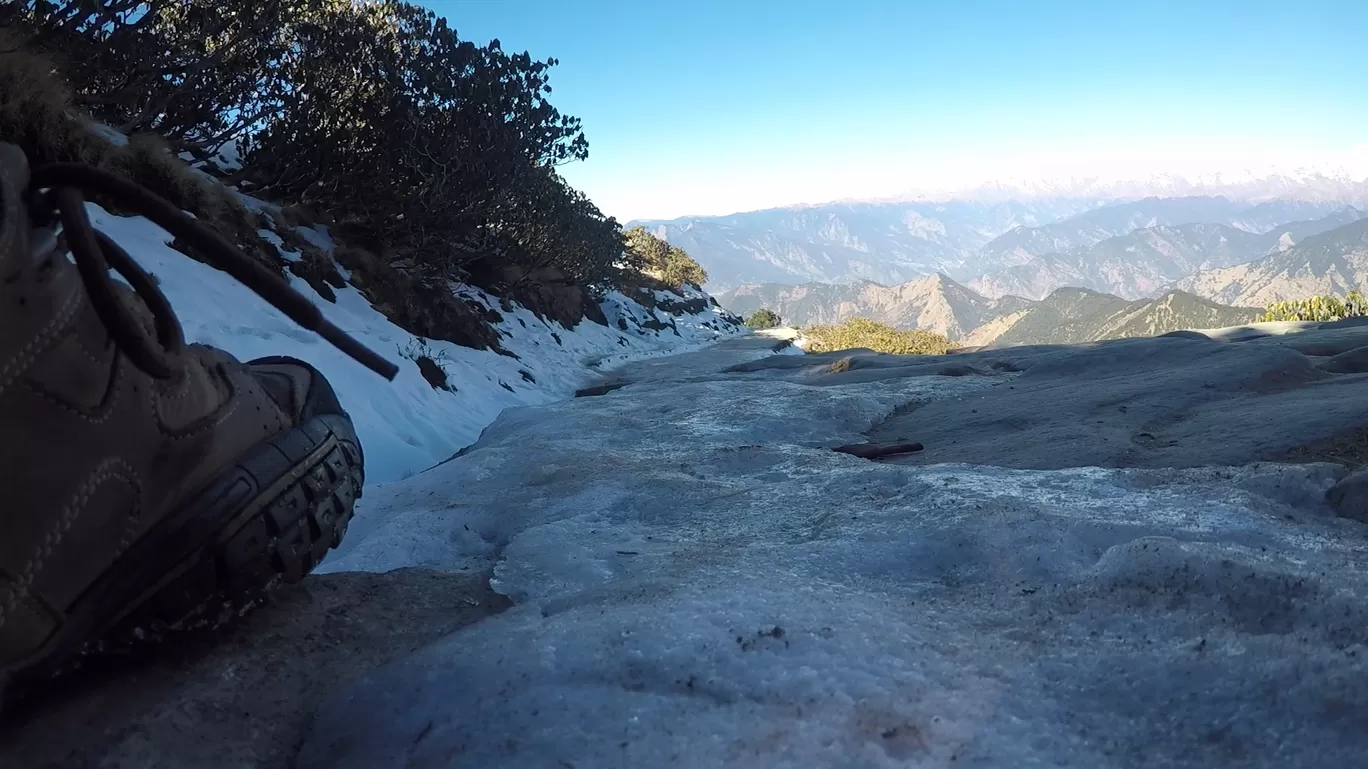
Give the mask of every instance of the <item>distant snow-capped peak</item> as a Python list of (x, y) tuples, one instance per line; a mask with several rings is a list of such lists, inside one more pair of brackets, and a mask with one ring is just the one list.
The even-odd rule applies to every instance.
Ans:
[(918, 190), (903, 198), (917, 200), (993, 200), (1073, 197), (1078, 198), (1121, 199), (1202, 195), (1221, 195), (1258, 202), (1281, 197), (1297, 197), (1320, 201), (1341, 201), (1347, 205), (1363, 201), (1368, 194), (1368, 173), (1343, 164), (1322, 166), (1301, 166), (1284, 169), (1238, 169), (1187, 175), (1163, 173), (1132, 179), (1110, 179), (1102, 177), (1017, 178), (1007, 177), (960, 189)]

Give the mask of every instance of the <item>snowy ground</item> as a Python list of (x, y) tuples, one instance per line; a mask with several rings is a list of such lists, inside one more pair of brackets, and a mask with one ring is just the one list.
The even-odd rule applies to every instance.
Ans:
[[(713, 306), (699, 315), (672, 316), (659, 310), (650, 310), (614, 291), (603, 301), (609, 327), (584, 320), (572, 330), (542, 319), (522, 307), (503, 313), (503, 347), (519, 356), (514, 358), (440, 341), (418, 339), (374, 310), (355, 288), (338, 289), (336, 304), (323, 300), (305, 281), (290, 275), (292, 285), (319, 305), (329, 320), (402, 367), (397, 379), (389, 383), (284, 316), (249, 290), (218, 271), (166, 246), (171, 236), (144, 218), (113, 216), (94, 204), (87, 204), (93, 222), (122, 245), (157, 278), (179, 316), (189, 341), (217, 345), (244, 360), (269, 355), (292, 355), (314, 364), (329, 378), (355, 422), (366, 453), (368, 483), (383, 483), (408, 477), (447, 458), (470, 443), (506, 407), (550, 402), (570, 396), (602, 367), (699, 347), (724, 336), (721, 311)], [(420, 374), (412, 355), (425, 352), (443, 367), (455, 392), (434, 389)], [(678, 333), (640, 328), (640, 322), (652, 316), (677, 327)], [(324, 249), (332, 247), (324, 231), (303, 228), (299, 232)], [(465, 294), (498, 309), (496, 301), (476, 290), (465, 288)], [(617, 327), (619, 317), (628, 320), (628, 331)]]
[[(754, 336), (644, 367), (650, 378), (599, 397), (505, 412), (465, 456), (377, 494), (329, 570), (384, 571), (406, 566), (494, 573), (493, 586), (516, 606), (358, 681), (323, 705), (299, 767), (955, 767), (1355, 767), (1368, 749), (1368, 574), (1364, 524), (1335, 517), (1323, 499), (1345, 468), (1330, 464), (1144, 469), (1019, 470), (982, 464), (882, 465), (828, 451), (917, 406), (970, 400), (1029, 381), (1008, 372), (973, 376), (886, 375), (882, 380), (834, 384), (824, 365), (760, 363), (720, 374), (760, 342)], [(1133, 359), (1139, 344), (1189, 355), (1188, 340), (1146, 340), (1111, 358)], [(1046, 370), (1067, 365), (1067, 350), (1042, 356)], [(1152, 357), (1143, 381), (1163, 381), (1163, 364)]]

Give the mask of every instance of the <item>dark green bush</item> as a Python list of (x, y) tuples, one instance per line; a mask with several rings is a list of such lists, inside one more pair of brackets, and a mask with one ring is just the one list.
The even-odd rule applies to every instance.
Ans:
[(636, 226), (623, 233), (626, 252), (633, 265), (672, 287), (691, 285), (700, 289), (708, 279), (706, 271), (684, 250), (657, 237), (642, 226)]
[(747, 317), (744, 322), (746, 326), (754, 330), (761, 330), (772, 329), (778, 327), (782, 324), (782, 318), (767, 308), (762, 308), (757, 310)]
[[(126, 134), (153, 133), (165, 138), (172, 150), (207, 158), (234, 141), (246, 165), (230, 179), (250, 183), (251, 194), (285, 206), (300, 205), (321, 212), (366, 243), (385, 243), (384, 258), (423, 278), (464, 279), (476, 272), (497, 274), (499, 266), (554, 267), (585, 286), (612, 281), (623, 255), (621, 228), (558, 175), (558, 165), (587, 157), (588, 145), (578, 119), (559, 112), (549, 101), (548, 71), (558, 62), (504, 51), (497, 40), (481, 46), (461, 39), (444, 19), (417, 5), (395, 0), (23, 0), (0, 7), (0, 20), (26, 54), (47, 54), (70, 84), (72, 104)], [(206, 204), (220, 205), (179, 182), (170, 189)]]

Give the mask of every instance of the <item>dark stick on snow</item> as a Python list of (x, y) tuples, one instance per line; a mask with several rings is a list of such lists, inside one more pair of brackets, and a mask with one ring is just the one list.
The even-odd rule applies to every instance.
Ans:
[(899, 443), (877, 443), (851, 444), (833, 448), (834, 451), (845, 453), (871, 460), (894, 455), (916, 452), (923, 450), (923, 444), (915, 442), (903, 442)]

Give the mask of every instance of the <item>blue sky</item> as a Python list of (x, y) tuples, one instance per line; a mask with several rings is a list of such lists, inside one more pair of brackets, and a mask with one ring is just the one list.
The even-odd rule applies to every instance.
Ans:
[(560, 59), (552, 74), (553, 104), (584, 121), (591, 158), (563, 169), (568, 179), (619, 220), (717, 214), (797, 203), (894, 196), (917, 190), (952, 189), (994, 180), (1090, 176), (1129, 178), (1154, 172), (1193, 174), (1332, 163), (1368, 166), (1368, 1), (1221, 2), (1005, 1), (763, 0), (432, 0), (425, 4), (448, 18), (463, 38), (482, 43), (497, 37), (505, 49)]

